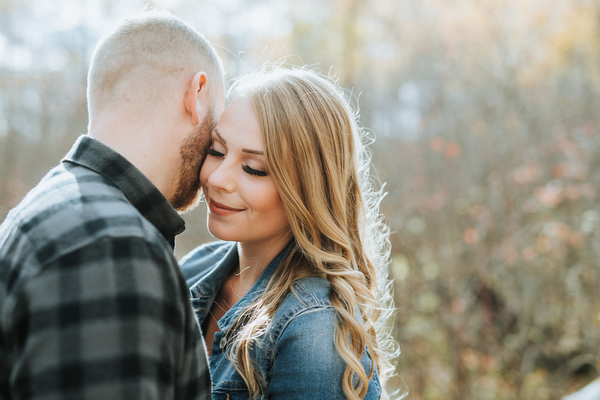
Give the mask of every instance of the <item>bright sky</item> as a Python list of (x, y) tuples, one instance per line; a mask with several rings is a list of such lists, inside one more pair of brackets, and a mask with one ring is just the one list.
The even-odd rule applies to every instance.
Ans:
[[(14, 2), (8, 10), (10, 28), (0, 29), (0, 64), (13, 70), (42, 69), (61, 70), (68, 60), (64, 54), (65, 42), (72, 46), (90, 51), (98, 37), (118, 19), (143, 9), (149, 1), (137, 0), (31, 0), (21, 3)], [(226, 33), (231, 36), (244, 38), (266, 36), (271, 38), (288, 34), (293, 27), (286, 17), (289, 3), (275, 0), (258, 2), (247, 0), (209, 0), (201, 2), (185, 0), (157, 0), (150, 3), (156, 8), (168, 10), (186, 21), (211, 39), (218, 38)], [(86, 31), (89, 38), (93, 43), (85, 43), (86, 38), (80, 36)], [(7, 30), (12, 36), (3, 34)]]

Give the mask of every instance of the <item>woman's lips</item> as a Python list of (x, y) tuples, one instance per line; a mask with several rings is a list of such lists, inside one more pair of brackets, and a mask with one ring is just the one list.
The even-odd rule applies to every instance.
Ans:
[(243, 209), (237, 209), (226, 206), (211, 199), (209, 202), (209, 207), (212, 213), (223, 216), (237, 213), (243, 211)]

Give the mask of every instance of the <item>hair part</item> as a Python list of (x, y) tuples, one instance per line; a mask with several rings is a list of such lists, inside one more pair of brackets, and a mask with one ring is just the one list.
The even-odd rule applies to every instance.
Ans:
[(259, 338), (268, 322), (287, 293), (293, 292), (293, 283), (306, 276), (324, 276), (331, 284), (330, 300), (339, 317), (335, 337), (335, 346), (347, 365), (342, 382), (344, 393), (350, 399), (364, 399), (374, 370), (364, 371), (360, 361), (366, 347), (369, 351), (383, 381), (393, 369), (390, 362), (396, 348), (390, 332), (384, 325), (392, 308), (391, 288), (387, 278), (390, 247), (388, 229), (379, 210), (382, 192), (374, 189), (374, 183), (370, 176), (370, 157), (363, 141), (366, 137), (358, 124), (358, 116), (335, 83), (309, 70), (272, 67), (239, 78), (231, 87), (230, 98), (244, 97), (251, 102), (259, 120), (265, 147), (266, 166), (276, 185), (293, 232), (295, 247), (284, 261), (262, 296), (237, 321), (238, 335), (231, 339), (230, 356), (254, 396), (261, 392), (263, 379), (253, 366), (249, 351), (251, 343)]
[[(181, 83), (182, 79), (190, 79), (196, 72), (201, 70), (207, 73), (209, 80), (224, 88), (222, 62), (214, 49), (204, 37), (185, 22), (165, 11), (150, 10), (119, 21), (114, 29), (100, 40), (94, 51), (88, 74), (87, 99), (90, 121), (103, 110), (118, 102), (119, 97), (126, 93), (131, 101), (144, 101), (144, 108), (161, 101)], [(143, 96), (143, 99), (135, 98), (135, 94)]]

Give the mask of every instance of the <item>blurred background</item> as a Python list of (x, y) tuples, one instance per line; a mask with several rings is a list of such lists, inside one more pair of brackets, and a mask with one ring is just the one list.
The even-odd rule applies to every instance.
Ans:
[[(597, 379), (600, 344), (600, 214), (598, 207), (600, 192), (600, 65), (600, 2), (588, 0), (254, 0), (184, 0), (149, 2), (157, 8), (166, 9), (190, 23), (214, 43), (225, 62), (228, 79), (252, 70), (264, 61), (288, 56), (287, 63), (309, 65), (335, 77), (359, 104), (362, 124), (377, 138), (372, 147), (374, 168), (389, 193), (382, 204), (392, 230), (393, 260), (389, 273), (394, 280), (396, 307), (395, 334), (402, 348), (397, 374), (389, 388), (409, 389), (409, 399), (558, 399)], [(87, 118), (85, 91), (88, 62), (97, 39), (116, 19), (141, 9), (145, 2), (128, 0), (0, 0), (0, 220), (65, 153), (79, 134), (86, 132)], [(205, 229), (204, 206), (185, 216), (188, 228), (178, 241), (178, 257), (210, 238)]]

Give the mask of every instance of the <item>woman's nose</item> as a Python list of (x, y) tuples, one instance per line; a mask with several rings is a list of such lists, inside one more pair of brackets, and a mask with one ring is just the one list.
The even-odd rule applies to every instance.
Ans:
[(208, 183), (216, 189), (228, 192), (232, 192), (235, 188), (236, 180), (232, 163), (228, 162), (225, 160), (217, 166), (210, 174), (208, 177)]

